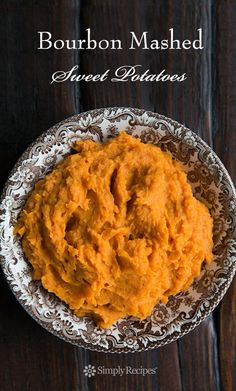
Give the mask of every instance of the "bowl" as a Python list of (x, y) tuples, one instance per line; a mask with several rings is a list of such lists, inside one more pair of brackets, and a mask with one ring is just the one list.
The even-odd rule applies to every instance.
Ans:
[[(173, 120), (158, 114), (138, 109), (114, 107), (94, 110), (73, 116), (55, 125), (40, 136), (23, 154), (11, 172), (2, 194), (0, 210), (0, 227), (1, 265), (7, 281), (15, 296), (28, 313), (42, 326), (55, 335), (75, 345), (93, 350), (107, 352), (134, 352), (157, 348), (175, 340), (192, 330), (210, 314), (223, 297), (233, 278), (236, 267), (236, 231), (235, 227), (236, 195), (234, 187), (229, 175), (220, 160), (207, 144), (189, 129)], [(143, 321), (130, 316), (119, 320), (109, 329), (102, 329), (96, 326), (91, 317), (76, 317), (68, 306), (53, 294), (46, 291), (39, 281), (32, 280), (32, 270), (23, 253), (20, 239), (12, 233), (19, 214), (29, 193), (39, 179), (43, 177), (62, 159), (71, 152), (71, 147), (76, 139), (92, 139), (98, 142), (103, 142), (117, 135), (122, 129), (146, 143), (151, 143), (171, 153), (173, 157), (182, 163), (195, 196), (207, 205), (213, 218), (214, 260), (210, 265), (203, 265), (201, 273), (188, 290), (170, 298), (167, 304), (157, 304), (150, 316)]]

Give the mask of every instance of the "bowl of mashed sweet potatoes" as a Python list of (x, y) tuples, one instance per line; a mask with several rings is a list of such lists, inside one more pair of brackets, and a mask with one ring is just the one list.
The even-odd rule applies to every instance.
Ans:
[(224, 294), (232, 279), (235, 269), (232, 255), (235, 250), (234, 212), (235, 191), (228, 174), (217, 156), (196, 134), (174, 121), (159, 115), (136, 109), (120, 108), (107, 108), (81, 114), (68, 119), (45, 132), (25, 153), (19, 161), (10, 176), (2, 196), (3, 216), (1, 223), (1, 261), (5, 275), (17, 298), (34, 318), (51, 332), (72, 343), (92, 349), (106, 351), (137, 351), (160, 346), (177, 338), (192, 329), (212, 311)]

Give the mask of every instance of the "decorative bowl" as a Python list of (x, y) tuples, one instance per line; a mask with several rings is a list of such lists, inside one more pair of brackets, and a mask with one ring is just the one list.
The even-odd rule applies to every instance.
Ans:
[[(116, 107), (95, 110), (73, 116), (55, 125), (40, 136), (23, 154), (11, 172), (2, 194), (0, 209), (0, 229), (1, 263), (6, 278), (15, 296), (28, 313), (42, 326), (55, 335), (73, 344), (93, 350), (107, 352), (134, 352), (156, 348), (176, 340), (193, 329), (210, 314), (223, 297), (233, 278), (236, 267), (236, 196), (233, 184), (224, 166), (210, 147), (193, 132), (173, 120), (158, 114), (138, 109)], [(171, 153), (173, 157), (182, 163), (195, 196), (207, 205), (214, 220), (214, 260), (212, 264), (203, 266), (201, 274), (194, 282), (188, 290), (170, 298), (167, 304), (157, 304), (149, 318), (142, 321), (132, 317), (118, 320), (110, 329), (99, 329), (89, 317), (76, 317), (64, 302), (44, 289), (40, 282), (33, 281), (31, 267), (24, 256), (19, 238), (13, 234), (13, 228), (27, 196), (36, 182), (52, 169), (57, 162), (70, 153), (73, 142), (77, 139), (92, 139), (98, 142), (102, 142), (116, 135), (120, 130), (124, 130), (146, 143), (152, 143)]]

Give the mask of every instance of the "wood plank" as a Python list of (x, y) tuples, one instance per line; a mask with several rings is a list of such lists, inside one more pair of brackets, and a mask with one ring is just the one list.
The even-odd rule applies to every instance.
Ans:
[[(110, 1), (98, 1), (84, 2), (81, 10), (79, 0), (46, 2), (42, 0), (29, 2), (12, 0), (0, 6), (4, 19), (0, 25), (2, 58), (1, 63), (7, 78), (1, 78), (0, 99), (1, 107), (0, 162), (2, 170), (2, 184), (16, 159), (30, 142), (44, 130), (60, 120), (76, 112), (104, 106), (133, 106), (155, 111), (174, 118), (196, 131), (211, 145), (213, 136), (214, 146), (235, 180), (236, 176), (235, 134), (234, 130), (235, 118), (235, 44), (236, 40), (233, 19), (235, 15), (235, 2), (231, 0), (212, 2), (207, 0), (199, 4), (189, 0), (176, 2), (165, 0), (134, 0), (120, 4)], [(50, 335), (34, 322), (21, 308), (14, 298), (0, 273), (1, 294), (0, 345), (0, 382), (2, 390), (79, 390), (146, 390), (220, 390), (218, 359), (218, 346), (220, 354), (221, 382), (225, 391), (236, 388), (234, 359), (236, 342), (235, 331), (235, 283), (223, 301), (217, 314), (218, 328), (215, 327), (215, 314), (194, 331), (180, 340), (157, 350), (134, 354), (106, 354), (86, 351), (72, 346)], [(112, 73), (119, 66), (126, 64), (142, 64), (144, 70), (148, 68), (155, 74), (164, 68), (170, 73), (187, 73), (188, 79), (183, 83), (98, 83), (66, 83), (50, 85), (50, 75), (58, 69), (68, 69), (79, 63), (81, 73), (99, 73), (110, 67)], [(37, 30), (50, 30), (56, 38), (83, 38), (84, 32), (89, 26), (97, 40), (104, 38), (120, 38), (124, 44), (123, 51), (85, 51), (80, 54), (76, 51), (37, 51)], [(174, 27), (178, 39), (194, 39), (197, 28), (203, 27), (205, 51), (171, 51), (153, 52), (142, 50), (130, 51), (128, 47), (129, 31), (135, 31), (138, 35), (143, 31), (149, 31), (152, 38), (166, 38), (170, 27)], [(145, 377), (137, 376), (115, 377), (107, 375), (88, 379), (83, 374), (83, 369), (86, 364), (102, 365), (106, 368), (129, 365), (133, 367), (158, 368), (156, 375)], [(217, 331), (221, 335), (218, 342)]]
[(16, 159), (35, 138), (48, 128), (63, 119), (79, 111), (78, 101), (79, 95), (79, 85), (71, 83), (61, 84), (51, 84), (51, 74), (57, 70), (71, 68), (77, 60), (78, 53), (73, 51), (37, 50), (39, 44), (38, 31), (50, 31), (56, 38), (67, 37), (72, 39), (77, 31), (77, 20), (74, 15), (79, 6), (79, 0), (74, 0), (69, 3), (65, 0), (61, 1), (59, 6), (58, 0), (47, 2), (39, 1), (27, 6), (23, 1), (6, 2), (1, 7), (4, 22), (0, 25), (1, 33), (0, 49), (5, 55), (0, 59), (4, 77), (1, 77), (1, 84), (0, 101), (2, 114), (0, 120), (1, 130), (0, 139), (1, 151), (0, 162), (2, 169), (2, 183)]
[(235, 334), (236, 326), (236, 305), (235, 301), (236, 293), (236, 283), (235, 278), (229, 290), (225, 296), (220, 306), (219, 311), (219, 339), (220, 367), (220, 372), (222, 387), (223, 391), (234, 390), (236, 387), (236, 338)]
[(181, 370), (181, 377), (183, 386), (183, 390), (190, 391), (195, 391), (199, 390), (206, 391), (210, 390), (215, 391), (220, 390), (220, 382), (219, 371), (218, 356), (217, 335), (212, 314), (208, 318), (189, 334), (178, 341), (180, 366)]
[[(107, 390), (114, 389), (114, 391), (127, 390), (155, 390), (157, 389), (162, 391), (169, 390), (181, 390), (181, 383), (178, 358), (177, 344), (173, 343), (165, 347), (153, 351), (125, 354), (109, 354), (104, 353), (88, 352), (88, 363), (95, 366), (97, 370), (101, 368), (100, 370), (111, 368), (112, 369), (121, 367), (125, 370), (129, 371), (129, 367), (133, 370), (141, 370), (142, 368), (154, 370), (155, 373), (150, 375), (140, 375), (128, 374), (121, 376), (114, 376), (111, 374), (97, 375), (88, 382), (92, 390)], [(167, 376), (167, 373), (171, 373), (171, 376)]]
[[(235, 184), (236, 182), (236, 156), (235, 152), (236, 144), (236, 134), (235, 130), (236, 116), (235, 105), (236, 107), (236, 76), (235, 72), (236, 66), (236, 31), (235, 27), (236, 11), (236, 5), (235, 1), (217, 1), (215, 24), (216, 37), (215, 46), (215, 78), (214, 109), (213, 118), (215, 119), (214, 128), (214, 146), (217, 153), (222, 160), (229, 172)], [(218, 321), (220, 364), (222, 388), (225, 391), (236, 389), (236, 305), (235, 301), (236, 293), (236, 281), (235, 278), (230, 288), (217, 310)]]
[(217, 153), (222, 160), (229, 172), (235, 184), (236, 182), (236, 156), (235, 152), (236, 142), (236, 132), (234, 131), (236, 118), (236, 113), (235, 109), (236, 101), (236, 76), (235, 72), (236, 58), (236, 29), (233, 28), (236, 15), (236, 3), (232, 0), (229, 1), (217, 2), (215, 26), (216, 31), (215, 52), (215, 60), (216, 64), (215, 71), (215, 77), (216, 79), (214, 95), (215, 99), (213, 109), (214, 107), (214, 147)]
[[(112, 83), (108, 80), (102, 83), (82, 83), (82, 106), (84, 110), (107, 106), (135, 106), (155, 111), (173, 118), (189, 126), (200, 134), (207, 142), (211, 144), (211, 132), (210, 128), (211, 116), (211, 11), (210, 2), (205, 1), (201, 7), (188, 0), (175, 2), (163, 0), (157, 2), (150, 1), (138, 1), (130, 1), (125, 8), (111, 2), (105, 2), (102, 8), (99, 1), (84, 5), (82, 10), (81, 27), (82, 32), (89, 26), (97, 40), (105, 38), (119, 38), (124, 44), (123, 51), (116, 51), (108, 50), (103, 53), (99, 50), (82, 52), (80, 62), (80, 72), (100, 73), (109, 68), (113, 75), (117, 67), (127, 64), (130, 65), (141, 64), (144, 70), (149, 68), (151, 73), (159, 73), (163, 69), (172, 74), (187, 74), (188, 79), (182, 83), (160, 82), (126, 82)], [(128, 31), (135, 31), (138, 37), (145, 31), (149, 31), (150, 37), (158, 39), (168, 38), (169, 30), (173, 26), (177, 39), (195, 39), (197, 35), (197, 28), (202, 27), (205, 50), (201, 51), (191, 49), (180, 51), (176, 50), (162, 51), (140, 50), (129, 50), (130, 36)], [(112, 23), (107, 23), (107, 20), (112, 20)], [(95, 24), (95, 19), (100, 21)]]

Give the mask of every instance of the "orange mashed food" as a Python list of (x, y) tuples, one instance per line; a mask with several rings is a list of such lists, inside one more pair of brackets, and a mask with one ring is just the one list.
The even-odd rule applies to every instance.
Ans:
[(180, 163), (156, 146), (143, 143), (123, 132), (115, 138), (103, 144), (99, 144), (89, 140), (75, 142), (74, 149), (78, 152), (67, 157), (55, 167), (51, 173), (37, 183), (20, 215), (15, 231), (22, 237), (23, 250), (33, 267), (33, 278), (41, 281), (44, 287), (64, 301), (78, 316), (91, 315), (100, 327), (110, 327), (117, 319), (130, 315), (143, 319), (150, 315), (154, 306), (160, 301), (166, 303), (170, 295), (174, 295), (188, 288), (195, 277), (200, 274), (202, 262), (212, 262), (212, 219), (206, 206), (195, 198)]

